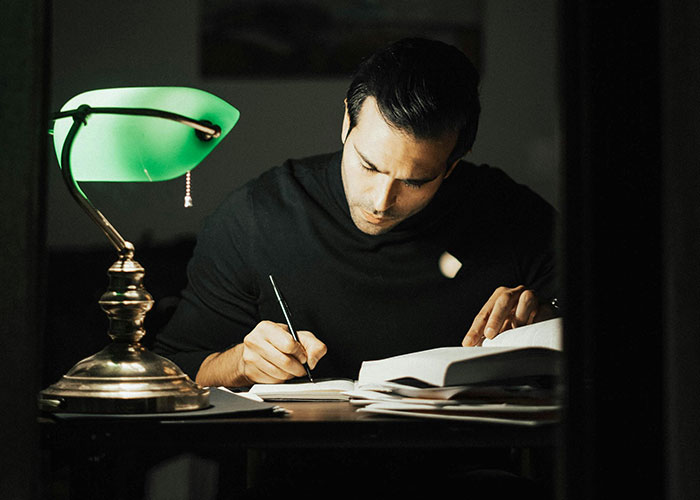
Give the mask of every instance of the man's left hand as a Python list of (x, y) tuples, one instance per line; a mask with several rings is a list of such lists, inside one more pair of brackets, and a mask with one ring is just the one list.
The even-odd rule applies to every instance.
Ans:
[(527, 289), (523, 284), (514, 288), (500, 287), (493, 293), (476, 317), (462, 342), (462, 346), (480, 346), (485, 338), (492, 339), (502, 332), (509, 329), (530, 324), (554, 317), (554, 310), (547, 304), (542, 304), (533, 290)]

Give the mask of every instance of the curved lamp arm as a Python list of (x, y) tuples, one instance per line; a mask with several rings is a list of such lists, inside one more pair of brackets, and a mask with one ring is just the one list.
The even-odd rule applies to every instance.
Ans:
[(134, 247), (132, 243), (125, 240), (97, 208), (90, 201), (80, 188), (72, 173), (70, 163), (71, 149), (75, 138), (81, 126), (86, 124), (87, 115), (97, 113), (157, 117), (178, 122), (193, 128), (198, 138), (204, 142), (220, 136), (221, 132), (220, 127), (206, 120), (198, 121), (184, 116), (169, 112), (146, 108), (131, 108), (91, 107), (87, 105), (81, 105), (78, 109), (56, 113), (51, 117), (55, 119), (73, 117), (73, 123), (64, 141), (61, 155), (62, 175), (70, 193), (76, 201), (90, 217), (103, 231), (109, 240), (120, 254), (133, 255)]

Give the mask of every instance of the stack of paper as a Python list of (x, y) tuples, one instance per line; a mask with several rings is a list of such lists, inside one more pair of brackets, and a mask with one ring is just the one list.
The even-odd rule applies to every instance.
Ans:
[(418, 417), (507, 423), (525, 425), (536, 425), (558, 421), (560, 408), (556, 398), (552, 396), (552, 391), (528, 386), (523, 386), (518, 389), (507, 386), (493, 389), (489, 397), (478, 387), (465, 386), (457, 388), (448, 388), (455, 394), (444, 399), (438, 397), (450, 392), (437, 393), (438, 398), (431, 399), (426, 392), (425, 397), (403, 396), (401, 387), (389, 392), (359, 389), (348, 393), (351, 404), (356, 405), (360, 412)]

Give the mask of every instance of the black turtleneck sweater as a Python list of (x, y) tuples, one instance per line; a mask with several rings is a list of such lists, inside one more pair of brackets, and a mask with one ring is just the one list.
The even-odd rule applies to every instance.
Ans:
[[(237, 345), (262, 319), (285, 323), (268, 277), (271, 273), (284, 294), (296, 329), (312, 331), (329, 349), (314, 371), (315, 376), (356, 378), (362, 361), (442, 346), (460, 345), (476, 314), (497, 287), (525, 285), (544, 297), (555, 296), (554, 256), (552, 246), (555, 215), (553, 208), (529, 189), (514, 182), (498, 169), (461, 162), (444, 182), (429, 205), (385, 234), (372, 236), (359, 231), (352, 221), (343, 188), (340, 169), (341, 152), (299, 160), (289, 160), (233, 192), (207, 220), (188, 266), (188, 283), (174, 316), (156, 338), (155, 351), (173, 360), (194, 379), (202, 361), (210, 354)], [(463, 264), (454, 278), (447, 278), (437, 263), (446, 251)]]

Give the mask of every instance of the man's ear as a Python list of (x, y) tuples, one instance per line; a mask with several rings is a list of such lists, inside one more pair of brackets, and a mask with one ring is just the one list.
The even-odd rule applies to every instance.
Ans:
[(456, 160), (455, 160), (453, 164), (448, 168), (446, 173), (443, 179), (446, 179), (452, 172), (460, 160), (458, 159)]
[(346, 140), (350, 129), (350, 120), (347, 107), (347, 98), (344, 101), (344, 114), (341, 132), (341, 141), (344, 145)]

